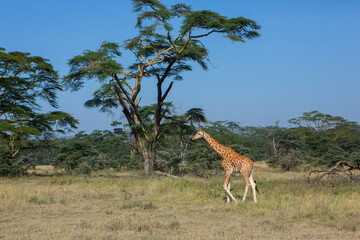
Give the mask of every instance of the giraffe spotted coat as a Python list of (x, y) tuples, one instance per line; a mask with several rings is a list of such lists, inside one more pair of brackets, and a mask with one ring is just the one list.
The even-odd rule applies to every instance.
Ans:
[(242, 201), (245, 201), (246, 195), (249, 188), (251, 185), (254, 197), (254, 201), (257, 202), (255, 190), (257, 191), (255, 180), (253, 178), (254, 167), (254, 163), (247, 157), (239, 154), (229, 147), (223, 145), (218, 142), (214, 139), (200, 127), (197, 133), (194, 135), (193, 140), (200, 138), (204, 138), (213, 149), (223, 158), (222, 165), (225, 171), (225, 180), (223, 186), (227, 193), (228, 193), (227, 202), (229, 202), (230, 198), (236, 202), (237, 202), (230, 192), (230, 177), (233, 172), (240, 172), (243, 177), (246, 184), (244, 196)]

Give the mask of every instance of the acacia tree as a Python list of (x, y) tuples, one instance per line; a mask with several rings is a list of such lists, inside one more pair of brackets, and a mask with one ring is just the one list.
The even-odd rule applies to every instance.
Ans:
[(37, 112), (41, 109), (39, 102), (40, 100), (48, 102), (54, 108), (58, 107), (56, 100), (56, 91), (62, 90), (57, 73), (47, 59), (36, 56), (32, 56), (28, 53), (18, 52), (5, 52), (5, 49), (0, 48), (0, 132), (3, 140), (8, 142), (7, 146), (11, 152), (13, 158), (18, 152), (20, 147), (19, 144), (21, 139), (25, 139), (30, 136), (37, 136), (46, 133), (47, 135), (57, 132), (63, 133), (72, 128), (76, 128), (77, 120), (67, 113), (59, 111), (54, 111), (47, 113), (41, 113)]
[(324, 114), (317, 111), (313, 111), (311, 112), (304, 112), (302, 116), (295, 118), (290, 119), (288, 122), (292, 124), (301, 129), (308, 129), (314, 132), (318, 133), (325, 132), (332, 129), (339, 128), (340, 126), (344, 127), (345, 126), (350, 126), (351, 124), (355, 124), (355, 122), (351, 122), (339, 116), (333, 116), (329, 114)]
[(331, 166), (337, 162), (337, 161), (352, 158), (349, 156), (355, 156), (359, 148), (359, 131), (360, 127), (358, 123), (344, 119), (343, 117), (337, 116), (333, 116), (329, 114), (324, 114), (317, 111), (310, 112), (305, 112), (302, 116), (288, 120), (290, 123), (296, 126), (298, 131), (302, 134), (305, 144), (304, 148), (308, 150), (312, 156), (319, 159), (317, 164), (324, 164)]
[(47, 113), (40, 113), (40, 100), (48, 102), (52, 107), (57, 108), (56, 97), (56, 91), (62, 90), (57, 73), (47, 59), (36, 56), (32, 56), (28, 53), (16, 51), (12, 52), (5, 52), (5, 48), (0, 48), (0, 154), (3, 156), (0, 160), (0, 174), (6, 170), (8, 166), (14, 164), (13, 160), (18, 153), (25, 144), (27, 139), (45, 134), (48, 136), (57, 132), (63, 132), (76, 127), (77, 121), (69, 114), (59, 111), (54, 111)]
[(207, 121), (205, 115), (204, 110), (200, 108), (190, 108), (185, 114), (185, 116), (190, 123), (191, 125), (194, 129), (196, 128), (194, 124), (195, 123), (196, 123), (198, 128), (199, 128), (201, 123), (206, 123)]
[[(83, 86), (86, 79), (96, 78), (104, 84), (95, 92), (92, 99), (85, 106), (92, 107), (100, 107), (101, 111), (107, 111), (120, 105), (123, 113), (129, 124), (135, 140), (134, 146), (144, 164), (144, 169), (147, 174), (153, 171), (156, 157), (156, 145), (163, 132), (161, 125), (165, 114), (163, 110), (164, 102), (173, 86), (174, 80), (182, 80), (181, 73), (190, 70), (192, 61), (198, 63), (203, 69), (207, 69), (208, 57), (208, 52), (201, 40), (213, 34), (220, 34), (234, 42), (244, 42), (244, 39), (251, 39), (259, 36), (257, 30), (261, 28), (255, 22), (244, 17), (228, 18), (212, 11), (193, 11), (190, 6), (183, 4), (176, 4), (169, 7), (156, 0), (132, 0), (134, 11), (138, 13), (136, 28), (140, 31), (138, 35), (124, 42), (122, 47), (134, 54), (134, 62), (125, 71), (122, 66), (117, 60), (121, 54), (119, 44), (104, 42), (98, 51), (86, 51), (81, 55), (72, 58), (69, 62), (71, 68), (70, 73), (63, 79), (69, 88), (77, 90)], [(140, 94), (144, 79), (153, 79), (156, 85), (157, 95), (151, 128), (149, 128), (140, 111)], [(174, 27), (179, 21), (183, 20), (179, 28)], [(165, 79), (173, 79), (167, 83)]]

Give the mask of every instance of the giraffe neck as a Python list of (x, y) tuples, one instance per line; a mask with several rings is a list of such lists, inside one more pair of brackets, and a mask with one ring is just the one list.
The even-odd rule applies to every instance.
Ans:
[(226, 153), (228, 149), (227, 147), (223, 145), (218, 142), (208, 134), (209, 133), (204, 132), (204, 139), (207, 141), (211, 148), (213, 148), (215, 152), (216, 152), (221, 156), (223, 157), (225, 153)]

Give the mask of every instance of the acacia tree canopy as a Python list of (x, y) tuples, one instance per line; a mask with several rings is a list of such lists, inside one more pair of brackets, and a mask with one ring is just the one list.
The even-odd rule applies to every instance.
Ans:
[[(208, 50), (200, 40), (212, 34), (220, 34), (232, 41), (240, 42), (260, 36), (258, 32), (260, 26), (254, 21), (243, 17), (229, 18), (212, 11), (193, 11), (191, 7), (184, 4), (178, 4), (167, 6), (156, 0), (132, 0), (134, 10), (138, 15), (136, 27), (139, 31), (138, 35), (125, 41), (121, 46), (123, 50), (130, 51), (136, 60), (125, 69), (119, 62), (120, 44), (103, 42), (99, 50), (86, 52), (69, 60), (70, 72), (64, 79), (66, 86), (75, 91), (82, 87), (87, 79), (98, 79), (103, 85), (93, 94), (93, 98), (86, 103), (86, 107), (100, 107), (100, 111), (109, 111), (113, 108), (120, 107), (130, 126), (134, 139), (134, 145), (144, 163), (144, 168), (146, 173), (153, 171), (156, 157), (156, 143), (162, 135), (164, 115), (163, 109), (165, 100), (173, 86), (174, 80), (181, 80), (183, 71), (190, 71), (192, 62), (198, 63), (205, 71), (208, 67)], [(148, 78), (155, 80), (157, 92), (154, 115), (152, 113), (152, 128), (148, 127), (147, 122), (140, 110), (140, 95), (143, 80)], [(173, 79), (164, 86), (167, 78)], [(178, 27), (179, 18), (183, 23)]]
[(45, 133), (49, 135), (59, 132), (62, 133), (73, 128), (76, 128), (77, 120), (67, 113), (59, 111), (54, 111), (47, 113), (39, 113), (40, 109), (40, 100), (47, 102), (54, 108), (58, 107), (56, 100), (56, 91), (62, 90), (59, 80), (58, 74), (48, 60), (37, 56), (32, 56), (28, 53), (16, 51), (12, 52), (6, 52), (4, 48), (0, 48), (0, 147), (1, 151), (8, 151), (12, 158), (18, 153), (24, 140), (30, 137), (38, 136)]

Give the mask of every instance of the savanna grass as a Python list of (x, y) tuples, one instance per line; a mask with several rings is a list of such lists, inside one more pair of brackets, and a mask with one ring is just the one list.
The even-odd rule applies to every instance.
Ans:
[[(145, 176), (138, 172), (108, 172), (112, 175), (99, 174), (95, 176), (69, 176), (4, 178), (0, 178), (0, 239), (209, 239), (353, 239), (360, 238), (360, 186), (347, 183), (341, 185), (335, 183), (309, 184), (306, 179), (306, 172), (283, 172), (257, 163), (255, 175), (260, 191), (257, 204), (253, 203), (252, 194), (248, 194), (246, 202), (226, 204), (226, 194), (222, 188), (223, 176), (215, 176), (205, 179), (187, 176), (177, 179), (152, 176)], [(246, 186), (239, 175), (231, 178), (233, 195), (240, 200)]]

